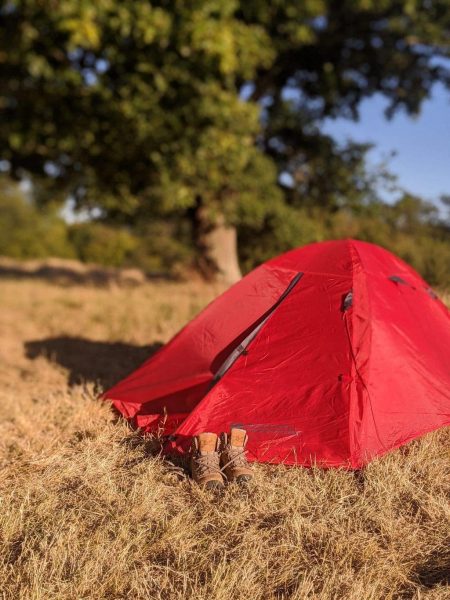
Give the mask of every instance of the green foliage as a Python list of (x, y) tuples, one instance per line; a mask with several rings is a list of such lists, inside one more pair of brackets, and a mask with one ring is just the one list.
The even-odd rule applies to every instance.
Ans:
[[(199, 197), (212, 213), (220, 211), (233, 223), (246, 223), (252, 214), (259, 222), (273, 213), (273, 204), (282, 200), (277, 184), (277, 172), (288, 171), (298, 184), (297, 195), (302, 199), (306, 171), (310, 202), (340, 206), (359, 191), (357, 178), (349, 176), (358, 160), (358, 147), (349, 147), (345, 155), (336, 151), (331, 140), (321, 135), (317, 125), (324, 116), (356, 116), (360, 100), (378, 91), (390, 99), (390, 113), (400, 108), (416, 113), (436, 80), (447, 84), (450, 76), (445, 64), (434, 59), (449, 56), (448, 34), (450, 15), (448, 0), (430, 3), (401, 0), (331, 2), (327, 0), (261, 2), (257, 0), (205, 0), (201, 2), (130, 0), (69, 0), (53, 2), (11, 0), (1, 4), (0, 78), (2, 126), (0, 130), (0, 152), (16, 174), (24, 169), (36, 177), (46, 177), (74, 196), (80, 205), (102, 207), (110, 220), (132, 223), (153, 216), (192, 209)], [(242, 99), (242, 90), (253, 90), (246, 102)]]
[(68, 0), (47, 5), (40, 2), (10, 2), (0, 14), (4, 33), (0, 55), (8, 57), (0, 71), (4, 125), (0, 131), (1, 157), (9, 160), (14, 170), (24, 169), (42, 178), (50, 171), (55, 185), (67, 185), (80, 205), (102, 207), (111, 219), (129, 220), (188, 209), (195, 204), (197, 196), (203, 195), (212, 211), (222, 208), (231, 219), (235, 218), (241, 204), (240, 192), (245, 188), (255, 199), (262, 190), (258, 177), (260, 164), (265, 162), (273, 176), (269, 184), (276, 196), (276, 177), (274, 169), (254, 142), (259, 130), (259, 107), (238, 97), (238, 82), (254, 77), (258, 68), (268, 67), (273, 58), (273, 50), (265, 29), (257, 24), (245, 24), (238, 16), (239, 3), (226, 0), (188, 3), (175, 1), (158, 6), (146, 0), (83, 2)]
[(185, 269), (192, 261), (192, 252), (189, 227), (185, 220), (168, 219), (164, 220), (154, 220), (150, 222), (143, 222), (134, 229), (136, 245), (129, 259), (129, 263), (142, 269), (148, 273), (176, 274)]
[(321, 214), (315, 214), (305, 209), (297, 209), (286, 205), (277, 206), (267, 215), (259, 227), (253, 224), (243, 225), (238, 228), (240, 256), (242, 266), (245, 271), (249, 271), (257, 265), (282, 252), (305, 244), (326, 239), (327, 232), (321, 221)]
[(49, 207), (42, 211), (38, 211), (34, 205), (28, 200), (18, 186), (4, 177), (0, 179), (0, 254), (20, 259), (33, 258), (42, 258), (50, 256), (57, 256), (67, 258), (73, 258), (75, 254), (68, 239), (66, 225), (53, 208)]
[(350, 207), (333, 212), (323, 207), (299, 208), (284, 206), (271, 214), (260, 228), (254, 227), (240, 227), (240, 257), (245, 270), (249, 270), (258, 264), (277, 254), (308, 243), (332, 239), (340, 239), (353, 238), (378, 244), (398, 255), (412, 266), (432, 285), (450, 287), (450, 224), (438, 218), (437, 206), (405, 193), (393, 205), (375, 200), (355, 210)]
[[(450, 287), (450, 226), (440, 219), (435, 206), (406, 193), (393, 206), (376, 200), (356, 209), (349, 207), (333, 212), (323, 207), (298, 207), (276, 202), (264, 216), (249, 213), (238, 228), (241, 264), (246, 272), (276, 254), (301, 245), (327, 239), (356, 238), (382, 245), (400, 256), (418, 270), (430, 284)], [(3, 177), (0, 190), (0, 254), (20, 259), (49, 257), (76, 258), (82, 261), (117, 267), (136, 266), (148, 273), (180, 274), (192, 263), (193, 252), (191, 244), (189, 223), (185, 218), (156, 219), (144, 221), (132, 230), (124, 226), (113, 226), (100, 222), (92, 221), (70, 225), (64, 222), (55, 209), (38, 207), (24, 195), (16, 184)]]
[[(279, 251), (314, 240), (350, 236), (376, 241), (402, 254), (433, 281), (448, 277), (448, 231), (425, 202), (406, 196), (392, 208), (378, 202), (379, 183), (390, 181), (385, 167), (369, 173), (366, 158), (368, 145), (351, 143), (341, 146), (320, 130), (324, 117), (357, 117), (360, 102), (378, 91), (389, 100), (388, 116), (400, 109), (415, 115), (436, 81), (450, 86), (449, 56), (450, 1), (372, 0), (274, 0), (219, 0), (151, 2), (147, 0), (58, 0), (48, 3), (37, 0), (10, 0), (0, 3), (0, 159), (7, 160), (13, 175), (33, 178), (37, 207), (3, 198), (7, 210), (0, 227), (6, 232), (0, 250), (18, 256), (42, 256), (51, 253), (112, 265), (139, 264), (148, 270), (173, 269), (193, 258), (188, 221), (200, 205), (212, 224), (220, 213), (238, 227), (241, 258), (246, 269)], [(102, 222), (66, 227), (49, 204), (71, 195), (79, 207), (101, 208)]]
[(255, 81), (254, 98), (270, 95), (276, 112), (287, 88), (298, 95), (297, 106), (311, 108), (317, 116), (357, 116), (359, 104), (363, 98), (380, 91), (390, 102), (389, 114), (400, 108), (412, 113), (418, 112), (422, 101), (429, 93), (434, 80), (442, 80), (448, 85), (448, 67), (438, 57), (449, 58), (448, 32), (450, 21), (449, 0), (431, 2), (404, 0), (343, 0), (336, 2), (329, 0), (311, 0), (304, 2), (281, 0), (274, 3), (263, 3), (258, 0), (251, 0), (241, 4), (244, 23), (261, 25), (270, 37), (275, 56), (270, 67), (260, 70)]
[(69, 225), (63, 220), (55, 206), (39, 207), (21, 191), (19, 186), (4, 176), (0, 181), (0, 255), (21, 259), (56, 257), (65, 258), (74, 258), (84, 261), (112, 267), (137, 266), (148, 272), (168, 273), (175, 272), (181, 266), (185, 267), (192, 255), (189, 246), (189, 237), (185, 221), (172, 220), (145, 222), (132, 232), (124, 226), (111, 226), (101, 222), (91, 221)]
[(99, 264), (107, 266), (113, 266), (118, 267), (124, 265), (127, 259), (136, 248), (137, 242), (134, 236), (124, 229), (115, 229), (100, 223), (91, 222), (73, 225), (70, 229), (70, 239), (80, 260)]

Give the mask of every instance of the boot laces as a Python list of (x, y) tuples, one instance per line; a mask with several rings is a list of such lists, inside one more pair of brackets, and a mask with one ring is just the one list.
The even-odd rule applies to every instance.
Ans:
[(226, 454), (229, 461), (221, 468), (223, 469), (231, 465), (235, 467), (248, 467), (248, 463), (245, 452), (245, 449), (240, 447), (234, 447), (229, 444), (226, 448)]
[(196, 467), (198, 472), (199, 476), (203, 476), (216, 471), (220, 471), (219, 457), (217, 452), (211, 452), (213, 453), (198, 454), (195, 458)]

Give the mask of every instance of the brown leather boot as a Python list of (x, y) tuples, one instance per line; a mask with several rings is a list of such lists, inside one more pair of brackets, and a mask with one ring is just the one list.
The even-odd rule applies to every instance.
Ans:
[(225, 433), (222, 434), (221, 443), (221, 450), (220, 463), (223, 471), (228, 481), (235, 481), (241, 484), (247, 483), (253, 478), (253, 473), (246, 459), (245, 448), (248, 438), (245, 430), (236, 428), (232, 428), (229, 436)]
[(191, 449), (191, 470), (192, 478), (200, 485), (206, 488), (211, 489), (223, 487), (223, 477), (220, 468), (220, 461), (218, 449), (219, 444), (219, 440), (217, 435), (213, 433), (202, 433), (194, 437)]

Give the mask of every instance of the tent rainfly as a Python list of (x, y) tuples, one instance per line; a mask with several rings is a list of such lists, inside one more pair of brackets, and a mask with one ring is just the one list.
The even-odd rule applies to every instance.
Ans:
[(292, 465), (358, 468), (380, 455), (432, 430), (450, 424), (450, 313), (422, 278), (408, 265), (381, 247), (357, 240), (320, 242), (290, 251), (261, 265), (211, 303), (143, 365), (103, 395), (128, 419), (145, 432), (162, 431), (165, 436), (165, 452), (186, 452), (192, 436), (204, 431), (220, 433), (235, 425), (248, 430), (248, 456), (250, 460)]

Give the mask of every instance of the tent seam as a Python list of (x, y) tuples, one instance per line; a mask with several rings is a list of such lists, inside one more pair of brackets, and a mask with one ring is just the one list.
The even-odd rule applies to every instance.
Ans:
[[(355, 265), (353, 247), (351, 240), (348, 241), (350, 258), (352, 263), (352, 270), (351, 274), (352, 278), (352, 282), (351, 286), (353, 299), (352, 301), (353, 307), (351, 312), (352, 318), (352, 336), (350, 337), (348, 329), (348, 325), (346, 321), (347, 313), (344, 312), (343, 317), (349, 340), (351, 356), (351, 364), (352, 380), (354, 379), (353, 375), (356, 370), (356, 362), (354, 358), (353, 343), (354, 330), (353, 317), (354, 307), (356, 300), (354, 288), (354, 275)], [(349, 446), (351, 466), (354, 467), (354, 453), (355, 451), (354, 436), (352, 432), (351, 421), (353, 417), (355, 400), (354, 395), (355, 391), (353, 385), (351, 385), (349, 397), (349, 407), (348, 426)], [(356, 252), (356, 254), (359, 259), (359, 255)]]
[[(353, 328), (351, 343), (352, 345), (352, 353), (355, 371), (359, 379), (365, 388), (372, 418), (378, 439), (385, 452), (385, 447), (378, 432), (378, 429), (373, 411), (372, 401), (370, 395), (369, 387), (370, 375), (370, 367), (372, 351), (372, 336), (371, 317), (372, 313), (371, 300), (365, 271), (363, 261), (359, 252), (355, 245), (353, 240), (348, 240), (353, 255), (355, 255), (362, 269), (362, 273), (364, 274), (364, 287), (366, 292), (367, 308), (367, 327), (369, 328), (370, 334), (368, 337), (369, 345), (367, 356), (367, 366), (365, 370), (365, 378), (363, 378), (357, 364), (355, 355), (353, 349), (353, 339), (355, 332), (355, 328)], [(362, 431), (362, 426), (358, 432), (358, 438), (360, 449), (362, 446), (362, 441), (361, 437)], [(367, 457), (359, 457), (358, 463), (365, 464)], [(362, 418), (361, 425), (363, 425), (365, 417), (365, 406), (363, 406)], [(354, 272), (352, 269), (352, 282), (354, 279)], [(354, 447), (351, 451), (351, 456), (353, 456)], [(354, 264), (352, 258), (352, 266)]]

